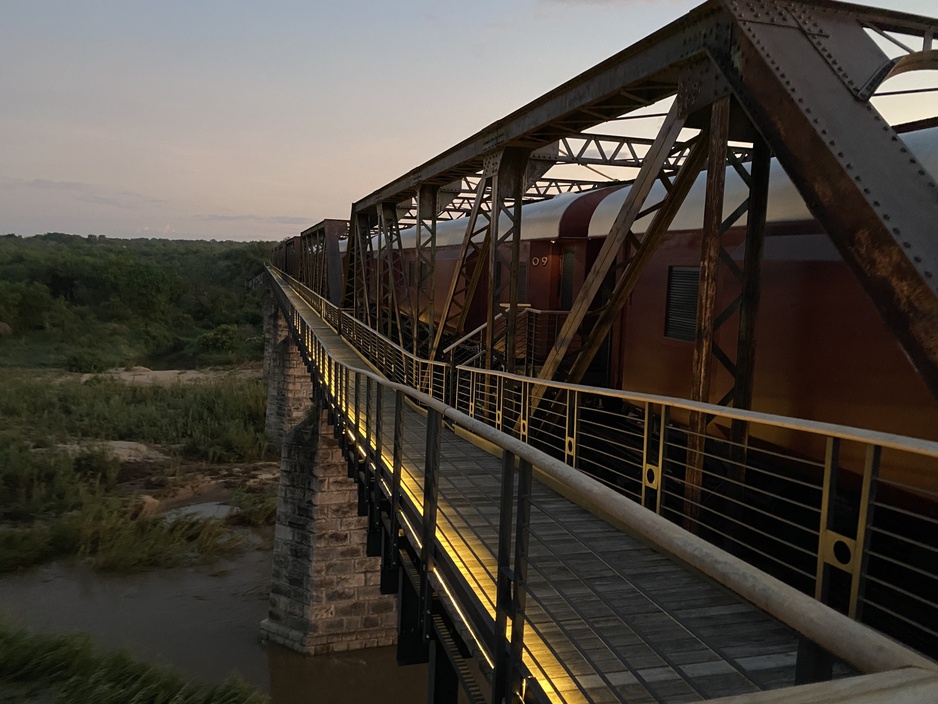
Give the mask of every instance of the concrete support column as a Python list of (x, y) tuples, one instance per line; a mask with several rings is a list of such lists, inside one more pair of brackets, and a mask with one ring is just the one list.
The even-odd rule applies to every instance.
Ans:
[(283, 440), (278, 512), (274, 548), (269, 617), (261, 624), (264, 638), (299, 652), (317, 654), (391, 645), (396, 641), (395, 596), (380, 595), (380, 558), (366, 557), (366, 518), (357, 516), (357, 491), (354, 481), (347, 477), (347, 464), (327, 422), (327, 414), (317, 406), (304, 422), (289, 432)]
[(310, 397), (312, 393), (312, 383), (309, 372), (290, 334), (285, 320), (272, 296), (267, 296), (264, 302), (264, 328), (265, 338), (264, 373), (268, 388), (268, 394), (265, 425), (266, 436), (273, 445), (279, 446), (287, 433), (305, 417), (310, 407)]

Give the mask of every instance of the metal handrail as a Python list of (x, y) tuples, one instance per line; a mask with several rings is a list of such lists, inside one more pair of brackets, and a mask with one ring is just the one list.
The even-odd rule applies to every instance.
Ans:
[(730, 420), (737, 420), (832, 437), (910, 452), (938, 459), (938, 442), (906, 436), (830, 423), (797, 418), (694, 401), (682, 398), (613, 389), (537, 379), (500, 370), (481, 370), (475, 367), (459, 365), (456, 370), (475, 374), (480, 373), (525, 384), (534, 384), (555, 389), (573, 391), (620, 399), (637, 406), (648, 404), (668, 406)]
[[(485, 322), (480, 325), (469, 333), (467, 333), (445, 348), (443, 349), (442, 353), (444, 357), (448, 356), (454, 350), (486, 329), (489, 323)], [(504, 316), (504, 311), (495, 316), (495, 321)]]
[[(613, 525), (636, 534), (656, 548), (674, 557), (721, 584), (795, 630), (822, 648), (863, 673), (885, 672), (908, 667), (938, 671), (936, 663), (887, 637), (833, 610), (732, 555), (680, 528), (661, 516), (646, 510), (617, 492), (591, 479), (572, 467), (516, 438), (474, 418), (439, 400), (406, 385), (390, 381), (371, 371), (339, 362), (331, 353), (329, 344), (321, 339), (290, 303), (281, 289), (283, 306), (291, 308), (305, 329), (297, 334), (298, 343), (312, 343), (328, 356), (328, 367), (317, 369), (324, 383), (349, 407), (346, 380), (344, 390), (335, 377), (341, 368), (345, 380), (351, 374), (408, 397), (417, 404), (531, 465), (545, 483)], [(306, 349), (309, 359), (320, 360), (321, 356)]]
[[(449, 354), (463, 344), (476, 336), (487, 328), (489, 323), (485, 322), (459, 338), (447, 347), (443, 349), (442, 353), (445, 358)], [(519, 316), (544, 315), (566, 315), (570, 311), (558, 310), (546, 310), (535, 308), (530, 306), (526, 306), (519, 309)], [(503, 311), (494, 316), (496, 321), (500, 319), (504, 318), (505, 312)]]

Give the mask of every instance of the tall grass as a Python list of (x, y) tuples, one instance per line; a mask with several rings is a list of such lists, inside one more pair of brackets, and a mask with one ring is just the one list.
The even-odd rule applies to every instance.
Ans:
[[(233, 379), (167, 386), (134, 386), (99, 376), (86, 383), (59, 376), (0, 372), (0, 572), (35, 565), (60, 556), (75, 556), (100, 569), (131, 570), (174, 565), (225, 553), (238, 545), (240, 539), (221, 520), (184, 516), (169, 520), (141, 516), (133, 501), (110, 495), (117, 479), (119, 462), (105, 450), (91, 449), (72, 454), (54, 446), (79, 439), (129, 440), (173, 445), (189, 458), (211, 461), (252, 461), (266, 456), (267, 448), (264, 433), (265, 390), (261, 381)], [(269, 502), (253, 497), (244, 523), (252, 524), (271, 513)]]
[(179, 516), (171, 520), (138, 515), (133, 506), (122, 499), (87, 492), (82, 495), (80, 507), (76, 510), (25, 525), (0, 527), (0, 572), (24, 568), (60, 557), (73, 556), (98, 569), (112, 571), (131, 571), (184, 564), (228, 553), (243, 544), (243, 535), (230, 531), (225, 522), (207, 517)]
[(49, 376), (0, 369), (0, 415), (8, 432), (14, 430), (37, 443), (63, 442), (71, 438), (121, 440), (181, 445), (187, 457), (212, 461), (252, 461), (266, 457), (267, 445), (263, 430), (266, 404), (266, 390), (262, 381), (235, 378), (164, 386), (139, 386), (102, 376), (94, 377), (85, 383), (70, 379), (54, 380)]
[(0, 623), (0, 684), (19, 685), (42, 694), (42, 701), (54, 701), (58, 704), (163, 704), (266, 704), (270, 699), (234, 676), (215, 686), (187, 681), (170, 670), (138, 661), (124, 651), (96, 654), (89, 637), (85, 634), (68, 636), (38, 635)]

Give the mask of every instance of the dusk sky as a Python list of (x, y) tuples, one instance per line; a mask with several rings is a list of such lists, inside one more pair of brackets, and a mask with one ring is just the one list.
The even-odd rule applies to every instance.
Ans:
[[(689, 0), (462, 0), (406, 0), (402, 2), (298, 0), (2, 0), (0, 34), (0, 233), (34, 234), (54, 231), (115, 237), (154, 236), (230, 239), (280, 239), (324, 218), (346, 218), (354, 201), (552, 88), (679, 17), (700, 2)], [(879, 0), (868, 4), (938, 16), (935, 0)]]

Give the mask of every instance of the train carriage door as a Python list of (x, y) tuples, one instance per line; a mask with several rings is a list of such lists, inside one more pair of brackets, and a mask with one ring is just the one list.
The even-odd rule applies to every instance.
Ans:
[(571, 310), (574, 299), (574, 287), (576, 260), (576, 252), (572, 249), (564, 249), (562, 257), (562, 268), (560, 280), (559, 310)]
[[(600, 347), (589, 366), (582, 380), (584, 384), (596, 386), (609, 387), (612, 376), (612, 339), (615, 331), (615, 327), (605, 337)], [(595, 310), (604, 305), (609, 299), (614, 288), (615, 276), (614, 270), (610, 270), (607, 274), (596, 297), (591, 306), (590, 316), (594, 321), (596, 315)], [(597, 238), (584, 241), (584, 258), (585, 263), (584, 280), (589, 274), (603, 244), (602, 240)]]

